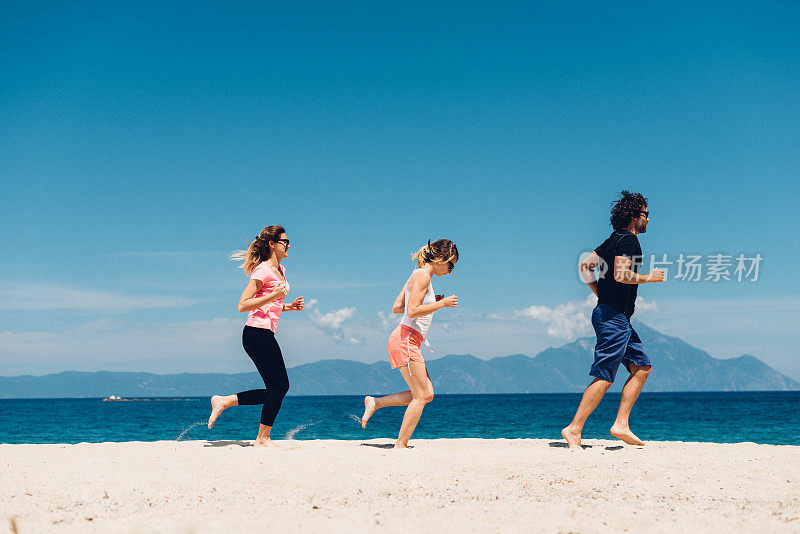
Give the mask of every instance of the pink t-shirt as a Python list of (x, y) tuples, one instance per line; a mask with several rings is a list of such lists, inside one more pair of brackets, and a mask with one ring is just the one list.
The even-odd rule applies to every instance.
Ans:
[[(285, 297), (281, 297), (249, 312), (246, 325), (259, 328), (264, 328), (276, 332), (279, 319), (283, 309), (284, 301)], [(278, 284), (284, 281), (276, 275), (274, 271), (266, 262), (261, 262), (253, 271), (250, 277), (251, 281), (255, 279), (262, 282), (262, 288), (255, 294), (253, 298), (258, 298), (271, 293)], [(285, 278), (285, 267), (281, 265), (280, 268)], [(287, 281), (287, 292), (289, 288)]]

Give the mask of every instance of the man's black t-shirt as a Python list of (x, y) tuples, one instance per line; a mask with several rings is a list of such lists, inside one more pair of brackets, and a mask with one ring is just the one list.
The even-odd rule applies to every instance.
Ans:
[(595, 249), (596, 253), (603, 259), (607, 266), (606, 271), (600, 275), (597, 283), (598, 303), (608, 304), (626, 315), (629, 319), (633, 315), (638, 286), (637, 284), (625, 284), (614, 280), (614, 256), (623, 256), (632, 260), (631, 271), (638, 273), (642, 259), (642, 251), (637, 236), (626, 230), (615, 230), (608, 239)]

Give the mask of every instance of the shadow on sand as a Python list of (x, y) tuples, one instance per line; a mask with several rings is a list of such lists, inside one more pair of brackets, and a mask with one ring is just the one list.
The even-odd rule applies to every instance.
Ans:
[[(559, 448), (568, 448), (568, 444), (565, 442), (550, 442), (549, 445), (550, 447)], [(623, 446), (605, 446), (604, 448), (605, 450), (614, 451), (623, 449)], [(581, 445), (581, 448), (584, 449), (593, 448), (593, 445)]]
[(223, 440), (217, 441), (208, 441), (203, 447), (223, 447), (231, 445), (234, 445), (242, 447), (251, 447), (252, 443), (248, 441)]
[[(383, 444), (365, 443), (361, 443), (360, 446), (364, 446), (383, 449), (392, 449), (394, 448), (394, 444)], [(408, 446), (409, 449), (414, 448), (413, 446)]]

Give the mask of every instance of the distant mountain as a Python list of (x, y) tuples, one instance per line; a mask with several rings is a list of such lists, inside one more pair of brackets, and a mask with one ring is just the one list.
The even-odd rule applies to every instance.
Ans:
[[(468, 355), (450, 355), (426, 362), (437, 393), (536, 393), (581, 392), (589, 382), (588, 370), (592, 360), (594, 338), (584, 338), (560, 347), (547, 349), (532, 358), (521, 354), (484, 360)], [(47, 398), (120, 396), (125, 397), (207, 396), (213, 393), (229, 393), (263, 386), (258, 373), (220, 374), (216, 373), (159, 375), (150, 373), (104, 372), (87, 373), (70, 371), (43, 376), (0, 377), (0, 398)], [(717, 359), (675, 337), (666, 336), (640, 323), (634, 325), (655, 364), (645, 391), (743, 391), (800, 390), (800, 383), (782, 374), (755, 357), (746, 355), (730, 359)], [(325, 360), (289, 368), (291, 388), (289, 395), (329, 395), (384, 394), (402, 390), (406, 387), (399, 373), (391, 369), (387, 360), (369, 364), (345, 360)], [(622, 368), (612, 390), (620, 390), (627, 374)]]

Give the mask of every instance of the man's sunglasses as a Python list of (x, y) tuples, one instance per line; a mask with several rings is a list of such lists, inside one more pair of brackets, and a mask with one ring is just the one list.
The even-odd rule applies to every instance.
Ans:
[(455, 265), (452, 261), (448, 261), (448, 273), (452, 272), (453, 268), (454, 270)]
[(288, 247), (290, 243), (290, 240), (288, 239), (279, 239), (275, 241), (278, 243), (283, 243)]
[(649, 218), (649, 211), (645, 210), (638, 213), (642, 214), (647, 218)]

